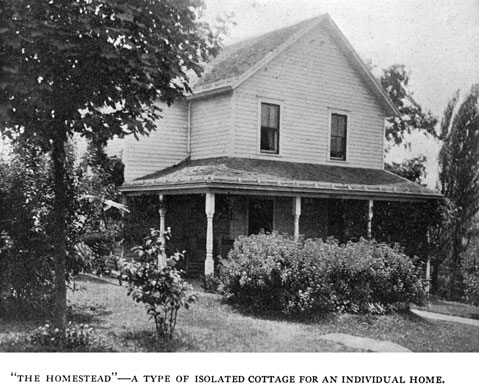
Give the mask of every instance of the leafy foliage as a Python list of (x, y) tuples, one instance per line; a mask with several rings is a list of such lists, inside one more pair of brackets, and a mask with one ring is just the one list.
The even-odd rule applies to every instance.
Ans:
[(409, 75), (404, 65), (396, 64), (384, 70), (379, 82), (399, 111), (400, 115), (388, 119), (386, 129), (386, 138), (390, 141), (397, 145), (404, 143), (406, 134), (410, 134), (414, 131), (422, 131), (437, 138), (435, 127), (438, 121), (429, 111), (424, 111), (414, 98), (409, 88)]
[(80, 190), (88, 202), (82, 212), (85, 216), (85, 221), (87, 225), (87, 229), (91, 231), (103, 231), (107, 232), (116, 227), (121, 217), (120, 195), (117, 189), (124, 181), (124, 165), (120, 158), (115, 156), (111, 157), (106, 154), (103, 147), (90, 143), (86, 152), (81, 161), (77, 170), (79, 181)]
[(462, 294), (462, 288), (461, 259), (470, 242), (474, 226), (475, 219), (479, 211), (479, 85), (474, 85), (463, 100), (458, 93), (449, 103), (445, 111), (444, 118), (441, 124), (443, 144), (439, 155), (440, 177), (442, 192), (450, 201), (454, 212), (448, 220), (447, 228), (442, 230), (441, 241), (451, 243), (443, 254), (445, 258), (444, 266), (451, 275), (448, 291), (448, 298), (460, 298)]
[(479, 306), (479, 246), (476, 240), (464, 253), (461, 260), (461, 268), (464, 286), (464, 297), (467, 302)]
[(28, 340), (31, 345), (44, 352), (97, 352), (109, 350), (95, 335), (92, 327), (84, 324), (74, 324), (69, 322), (64, 332), (48, 323), (34, 330)]
[[(49, 160), (36, 148), (14, 148), (9, 159), (0, 163), (0, 288), (2, 295), (0, 310), (3, 314), (26, 316), (34, 314), (45, 316), (52, 311), (52, 295), (55, 285), (53, 269), (54, 268), (53, 247), (55, 242), (54, 223), (52, 214), (53, 204), (52, 178)], [(83, 269), (84, 265), (76, 255), (75, 244), (82, 233), (81, 217), (78, 211), (81, 193), (77, 192), (76, 179), (73, 174), (72, 153), (68, 154), (68, 169), (71, 174), (66, 189), (67, 200), (65, 204), (68, 227), (66, 238), (66, 246), (68, 253), (66, 260), (67, 278)]]
[(396, 248), (363, 239), (356, 243), (349, 242), (345, 245), (339, 245), (337, 241), (330, 239), (326, 241), (318, 240), (295, 241), (290, 237), (273, 233), (239, 238), (220, 269), (221, 289), (231, 300), (263, 310), (280, 310), (286, 313), (312, 314), (323, 311), (382, 313), (407, 307), (412, 302), (420, 302), (423, 296), (423, 287), (420, 278), (420, 270), (409, 257)]
[(125, 265), (125, 273), (128, 284), (128, 293), (137, 302), (145, 303), (147, 309), (147, 313), (154, 321), (158, 336), (165, 341), (171, 340), (176, 326), (178, 311), (183, 307), (188, 309), (190, 304), (196, 300), (197, 296), (191, 293), (192, 287), (182, 279), (182, 273), (173, 266), (182, 254), (176, 253), (168, 260), (168, 265), (163, 267), (158, 265), (158, 258), (162, 241), (161, 234), (157, 229), (151, 229), (150, 236), (146, 237), (142, 246), (134, 248), (144, 262), (140, 263), (135, 262)]
[(156, 264), (147, 262), (140, 265), (136, 264), (126, 269), (127, 279), (129, 284), (128, 293), (137, 302), (144, 303), (147, 307), (147, 312), (154, 321), (157, 333), (159, 337), (165, 340), (170, 340), (173, 336), (177, 321), (178, 310), (183, 307), (188, 309), (190, 304), (196, 300), (196, 296), (190, 293), (191, 287), (182, 279), (180, 271), (170, 266), (160, 267)]
[(385, 163), (385, 169), (409, 180), (417, 183), (421, 185), (422, 178), (426, 177), (426, 169), (425, 165), (426, 161), (426, 157), (422, 155), (404, 161), (401, 163), (392, 162), (391, 164)]
[(101, 145), (114, 135), (145, 134), (154, 129), (154, 121), (159, 118), (158, 100), (169, 104), (189, 91), (187, 69), (199, 73), (202, 69), (200, 63), (218, 51), (218, 38), (208, 25), (199, 21), (198, 14), (203, 2), (196, 0), (178, 2), (145, 0), (90, 0), (38, 2), (34, 0), (1, 1), (0, 47), (2, 52), (0, 100), (2, 128), (16, 130), (15, 134), (5, 129), (6, 136), (28, 140), (47, 150), (51, 149), (50, 141), (57, 138), (57, 126), (70, 135), (75, 132)]
[(2, 134), (21, 146), (35, 146), (44, 152), (51, 152), (53, 179), (53, 196), (55, 279), (55, 319), (60, 329), (66, 328), (66, 292), (65, 277), (67, 246), (66, 184), (67, 178), (65, 144), (75, 133), (101, 146), (114, 136), (122, 137), (129, 134), (140, 135), (147, 134), (154, 129), (161, 112), (158, 102), (169, 104), (189, 92), (187, 69), (198, 74), (202, 71), (201, 63), (218, 51), (220, 36), (198, 18), (203, 4), (201, 0), (168, 1), (146, 0), (54, 0), (41, 2), (34, 0), (0, 0), (0, 127)]
[(202, 279), (202, 286), (205, 291), (209, 293), (217, 293), (220, 285), (220, 281), (216, 276), (209, 274), (211, 275), (205, 275)]

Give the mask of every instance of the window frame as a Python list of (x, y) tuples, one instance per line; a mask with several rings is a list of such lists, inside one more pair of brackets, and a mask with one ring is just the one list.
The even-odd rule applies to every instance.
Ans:
[[(282, 126), (282, 116), (284, 115), (284, 111), (282, 102), (274, 99), (264, 98), (258, 98), (258, 132), (257, 149), (259, 154), (265, 156), (280, 156), (282, 148), (281, 142), (282, 138), (281, 136)], [(277, 150), (275, 151), (265, 150), (261, 148), (262, 124), (262, 104), (278, 106), (278, 116), (277, 143)]]
[[(328, 142), (327, 157), (327, 161), (331, 162), (340, 163), (345, 163), (349, 162), (349, 147), (350, 131), (351, 115), (349, 111), (329, 108), (328, 111)], [(331, 157), (331, 153), (332, 123), (333, 115), (343, 116), (346, 117), (345, 142), (344, 158)]]

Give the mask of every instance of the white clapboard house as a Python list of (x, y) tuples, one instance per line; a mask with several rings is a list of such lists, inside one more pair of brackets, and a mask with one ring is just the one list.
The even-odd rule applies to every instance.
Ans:
[[(125, 163), (125, 182), (121, 190), (132, 212), (127, 223), (131, 244), (138, 244), (151, 227), (172, 228), (171, 248), (186, 250), (185, 269), (191, 273), (213, 274), (218, 255), (226, 255), (236, 237), (259, 232), (260, 230), (285, 232), (295, 236), (314, 237), (335, 236), (342, 240), (373, 236), (381, 223), (376, 214), (386, 215), (391, 204), (402, 202), (406, 215), (409, 207), (439, 198), (439, 194), (384, 170), (385, 118), (399, 114), (393, 104), (328, 14), (227, 47), (206, 66), (204, 75), (193, 85), (193, 94), (165, 109), (154, 133), (137, 141), (134, 137), (113, 141), (109, 146), (110, 153), (120, 155)], [(425, 228), (417, 228), (415, 234), (425, 234)]]

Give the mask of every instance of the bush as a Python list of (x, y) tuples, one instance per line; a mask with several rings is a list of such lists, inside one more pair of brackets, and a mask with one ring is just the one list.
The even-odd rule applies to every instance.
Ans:
[(183, 280), (179, 271), (170, 266), (160, 267), (156, 264), (152, 263), (144, 263), (140, 265), (137, 263), (131, 265), (126, 271), (128, 278), (128, 294), (137, 302), (145, 303), (147, 307), (147, 312), (154, 321), (157, 333), (159, 337), (165, 340), (170, 340), (173, 336), (177, 321), (178, 310), (182, 307), (188, 309), (190, 304), (196, 300), (196, 295), (190, 293), (191, 286)]
[[(0, 317), (27, 317), (48, 316), (52, 313), (55, 287), (54, 268), (54, 251), (56, 239), (56, 229), (53, 212), (53, 180), (50, 160), (36, 146), (22, 147), (14, 143), (10, 157), (4, 161), (0, 160)], [(82, 229), (81, 214), (78, 212), (81, 192), (77, 191), (77, 180), (73, 170), (73, 153), (70, 147), (67, 151), (67, 175), (65, 197), (67, 235), (66, 240), (66, 262), (67, 280), (73, 275), (83, 270), (83, 264), (79, 260), (74, 248)]]
[(282, 309), (287, 302), (288, 291), (284, 288), (286, 284), (282, 278), (286, 276), (286, 271), (291, 268), (291, 264), (298, 261), (297, 257), (300, 253), (300, 245), (289, 237), (275, 233), (239, 237), (234, 244), (234, 248), (228, 253), (228, 260), (223, 260), (220, 267), (219, 278), (221, 282), (220, 290), (228, 297), (243, 304), (259, 309)]
[(407, 307), (411, 302), (419, 303), (425, 294), (420, 277), (420, 270), (415, 266), (413, 261), (398, 249), (362, 239), (356, 243), (351, 242), (340, 246), (336, 240), (330, 239), (323, 241), (318, 239), (302, 241), (295, 241), (290, 237), (274, 233), (239, 238), (220, 269), (221, 291), (234, 301), (259, 309), (280, 310), (289, 314), (310, 314), (321, 311), (376, 313), (380, 314)]
[(220, 284), (220, 280), (216, 277), (213, 275), (207, 275), (202, 278), (202, 286), (205, 292), (211, 293), (215, 293), (219, 291), (218, 290)]
[(84, 324), (73, 324), (69, 322), (65, 330), (65, 334), (62, 334), (58, 328), (54, 328), (49, 323), (34, 330), (28, 340), (28, 341), (32, 346), (36, 346), (40, 351), (59, 352), (88, 352), (103, 351), (108, 349), (95, 336), (92, 327)]
[(474, 305), (479, 306), (479, 252), (478, 254), (479, 246), (476, 244), (470, 246), (463, 256), (462, 261), (462, 275), (464, 287), (464, 298), (466, 302)]
[(128, 293), (135, 301), (146, 304), (148, 314), (153, 318), (158, 336), (164, 340), (172, 340), (177, 321), (178, 310), (183, 307), (187, 309), (198, 298), (191, 293), (192, 287), (182, 279), (182, 273), (173, 266), (183, 254), (176, 253), (167, 260), (168, 265), (164, 267), (158, 266), (157, 260), (160, 253), (161, 235), (157, 229), (151, 229), (150, 235), (144, 239), (143, 245), (134, 249), (141, 256), (142, 263), (134, 262), (126, 265), (124, 270), (128, 284)]

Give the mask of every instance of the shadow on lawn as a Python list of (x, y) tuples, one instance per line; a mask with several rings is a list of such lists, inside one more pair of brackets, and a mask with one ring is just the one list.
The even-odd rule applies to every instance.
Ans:
[(366, 324), (371, 325), (382, 319), (392, 316), (398, 317), (412, 324), (419, 325), (424, 325), (428, 323), (424, 318), (415, 314), (407, 309), (385, 314), (381, 314), (359, 313), (355, 314), (351, 313), (327, 312), (317, 312), (313, 314), (304, 315), (298, 314), (286, 314), (278, 310), (272, 310), (268, 307), (260, 308), (254, 308), (236, 303), (227, 302), (222, 300), (222, 304), (228, 305), (235, 312), (244, 316), (257, 319), (282, 322), (297, 323), (308, 325), (314, 325), (335, 326), (341, 324), (346, 318), (348, 322)]
[(268, 307), (261, 307), (255, 308), (231, 302), (223, 301), (222, 303), (231, 307), (233, 311), (244, 316), (264, 320), (285, 322), (306, 324), (325, 323), (334, 322), (338, 316), (338, 313), (324, 312), (319, 312), (312, 314), (305, 315), (297, 314), (286, 314), (279, 310), (273, 310)]
[(69, 308), (67, 319), (75, 323), (86, 324), (99, 323), (102, 321), (100, 317), (107, 316), (113, 313), (111, 310), (106, 310), (104, 306), (98, 304), (93, 306), (87, 305), (79, 305), (75, 304)]
[(98, 284), (108, 284), (118, 286), (120, 286), (118, 279), (118, 278), (111, 276), (105, 275), (107, 276), (99, 276), (91, 274), (77, 274), (74, 279), (73, 282), (84, 282)]
[(121, 343), (126, 346), (133, 347), (136, 352), (182, 352), (192, 350), (192, 344), (181, 334), (176, 333), (173, 339), (169, 341), (164, 341), (159, 338), (154, 330), (149, 331), (128, 332), (124, 334), (120, 337)]

